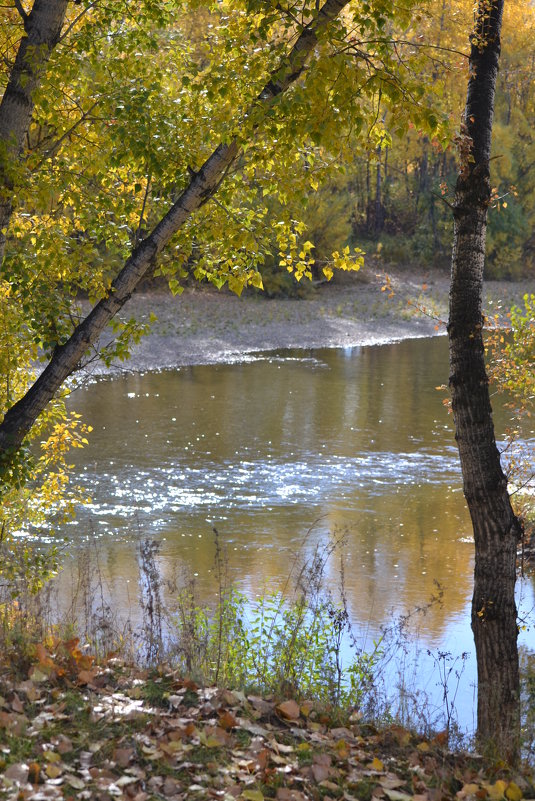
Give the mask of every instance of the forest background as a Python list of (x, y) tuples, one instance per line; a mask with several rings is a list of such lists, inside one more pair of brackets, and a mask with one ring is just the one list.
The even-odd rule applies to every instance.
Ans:
[[(440, 0), (432, 2), (412, 35), (413, 47), (425, 49), (430, 58), (421, 74), (422, 83), (430, 93), (432, 113), (447, 115), (453, 139), (447, 146), (435, 135), (420, 131), (411, 123), (402, 138), (390, 133), (392, 118), (386, 110), (378, 113), (372, 139), (368, 138), (356, 151), (354, 159), (343, 172), (325, 183), (309, 201), (304, 218), (307, 224), (307, 234), (316, 244), (316, 256), (323, 258), (343, 240), (359, 246), (369, 254), (377, 254), (387, 263), (448, 271), (450, 266), (453, 223), (450, 204), (457, 174), (457, 146), (461, 143), (454, 133), (459, 128), (465, 101), (466, 32), (471, 27), (471, 3)], [(535, 53), (533, 46), (535, 15), (531, 4), (513, 1), (505, 4), (500, 65), (493, 130), (492, 199), (487, 232), (486, 278), (521, 279), (533, 274), (535, 253), (534, 222), (535, 139), (533, 130)]]

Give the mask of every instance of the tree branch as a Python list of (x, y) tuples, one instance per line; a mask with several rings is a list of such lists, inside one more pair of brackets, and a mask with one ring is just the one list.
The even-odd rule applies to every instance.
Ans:
[(59, 39), (59, 43), (63, 42), (64, 39), (68, 36), (71, 31), (83, 16), (91, 9), (98, 4), (99, 0), (95, 0), (83, 9), (67, 27), (62, 33)]
[(21, 0), (14, 0), (14, 5), (20, 16), (23, 21), (25, 28), (27, 23), (29, 15), (27, 13), (24, 9), (22, 5)]
[(98, 104), (98, 99), (90, 107), (87, 111), (83, 113), (79, 119), (66, 131), (62, 134), (58, 140), (54, 143), (51, 146), (44, 154), (34, 169), (36, 170), (40, 168), (47, 159), (55, 155), (63, 143), (76, 129), (81, 124), (85, 121)]

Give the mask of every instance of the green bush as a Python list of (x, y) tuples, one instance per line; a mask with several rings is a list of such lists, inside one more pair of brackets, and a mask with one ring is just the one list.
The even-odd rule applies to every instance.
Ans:
[[(290, 596), (276, 591), (251, 602), (234, 586), (224, 587), (221, 582), (218, 602), (211, 611), (196, 601), (194, 584), (190, 584), (177, 592), (170, 658), (179, 670), (201, 682), (241, 689), (251, 689), (278, 697), (313, 698), (325, 704), (343, 708), (359, 708), (365, 696), (373, 687), (374, 671), (381, 657), (380, 644), (375, 644), (370, 654), (360, 650), (353, 641), (348, 615), (344, 605), (335, 605), (330, 594), (323, 589), (323, 577), (329, 546), (325, 549), (317, 549), (298, 575), (295, 590)], [(217, 567), (218, 576), (223, 576), (222, 569)]]

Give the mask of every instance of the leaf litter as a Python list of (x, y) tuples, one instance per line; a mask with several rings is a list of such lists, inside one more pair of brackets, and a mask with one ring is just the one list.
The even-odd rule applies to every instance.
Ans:
[(43, 648), (25, 681), (8, 672), (0, 676), (0, 798), (12, 801), (65, 799), (135, 801), (218, 799), (222, 801), (336, 801), (486, 801), (515, 801), (535, 797), (533, 778), (527, 772), (510, 775), (503, 764), (488, 763), (475, 753), (451, 753), (443, 733), (428, 741), (395, 724), (378, 729), (362, 720), (359, 713), (348, 715), (341, 725), (339, 714), (317, 707), (313, 702), (290, 698), (280, 701), (223, 689), (201, 687), (165, 669), (146, 671), (126, 666), (114, 658), (99, 666), (79, 652), (76, 641), (69, 642), (60, 665)]

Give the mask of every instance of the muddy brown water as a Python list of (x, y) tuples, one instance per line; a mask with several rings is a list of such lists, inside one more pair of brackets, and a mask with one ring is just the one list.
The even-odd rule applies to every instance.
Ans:
[[(251, 598), (284, 584), (298, 551), (307, 552), (334, 533), (343, 538), (345, 588), (352, 620), (363, 641), (370, 641), (395, 615), (428, 603), (440, 583), (444, 591), (443, 604), (434, 604), (420, 622), (419, 641), (422, 651), (472, 652), (469, 618), (473, 557), (470, 523), (463, 499), (458, 458), (442, 384), (447, 383), (447, 344), (443, 337), (361, 348), (291, 351), (250, 356), (240, 363), (185, 368), (103, 379), (73, 393), (69, 402), (94, 429), (89, 446), (75, 454), (77, 477), (93, 499), (65, 530), (75, 547), (89, 541), (98, 544), (99, 563), (114, 609), (136, 616), (139, 574), (137, 544), (147, 536), (162, 543), (157, 562), (162, 575), (169, 577), (181, 572), (194, 577), (207, 600), (214, 596), (214, 526), (227, 551), (230, 574)], [(470, 659), (463, 679), (466, 725), (470, 725), (475, 659)], [(533, 583), (526, 579), (519, 584), (519, 598), (525, 611), (534, 605)], [(496, 408), (495, 419), (498, 440), (507, 424), (507, 414)], [(339, 557), (328, 565), (328, 581), (337, 584)], [(426, 676), (427, 689), (437, 686), (434, 678)]]

